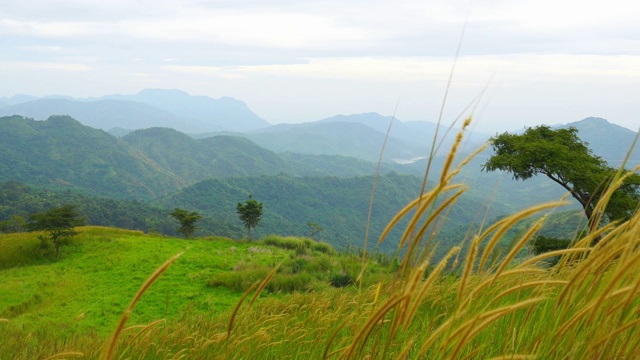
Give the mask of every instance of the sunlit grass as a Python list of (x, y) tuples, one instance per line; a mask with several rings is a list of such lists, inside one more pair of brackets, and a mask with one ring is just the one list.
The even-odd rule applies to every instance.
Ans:
[[(565, 203), (562, 199), (523, 210), (471, 233), (438, 262), (432, 259), (438, 227), (465, 188), (452, 182), (458, 170), (447, 160), (438, 184), (414, 200), (389, 223), (389, 229), (399, 225), (405, 216), (408, 224), (398, 242), (401, 259), (395, 266), (382, 266), (371, 259), (364, 261), (315, 246), (312, 240), (270, 237), (261, 243), (236, 243), (227, 239), (189, 241), (148, 236), (140, 233), (85, 227), (71, 245), (62, 248), (63, 261), (51, 261), (44, 258), (31, 263), (18, 261), (0, 271), (0, 284), (11, 294), (0, 317), (0, 351), (22, 358), (70, 357), (80, 354), (87, 358), (282, 359), (599, 359), (630, 359), (640, 357), (640, 212), (626, 222), (604, 225), (573, 244), (572, 248), (538, 256), (519, 257), (553, 211)], [(284, 291), (268, 287), (306, 267), (329, 272), (337, 268), (355, 282), (354, 286), (305, 288)], [(96, 307), (79, 308), (73, 297), (85, 296), (87, 302), (111, 304), (100, 317), (104, 331), (71, 331), (86, 321), (96, 322)], [(0, 247), (16, 255), (28, 247), (38, 246), (33, 233), (0, 237)], [(502, 253), (497, 245), (511, 228), (523, 220), (537, 217)], [(545, 258), (562, 255), (557, 266), (548, 268)], [(169, 267), (160, 265), (175, 254), (185, 252)], [(51, 309), (46, 317), (30, 318), (28, 313)], [(252, 274), (256, 276), (235, 288), (230, 285)], [(225, 299), (225, 306), (203, 302), (203, 296), (215, 302)], [(249, 249), (269, 245), (269, 250)], [(155, 271), (161, 277), (147, 277)], [(601, 241), (590, 247), (597, 236)], [(366, 277), (360, 267), (369, 269)]]

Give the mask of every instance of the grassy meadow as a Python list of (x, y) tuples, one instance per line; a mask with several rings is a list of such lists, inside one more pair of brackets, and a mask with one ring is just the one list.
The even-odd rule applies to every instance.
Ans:
[[(219, 238), (188, 240), (158, 237), (130, 231), (92, 227), (80, 228), (80, 235), (62, 248), (59, 260), (40, 252), (36, 233), (0, 236), (0, 357), (23, 359), (71, 358), (136, 359), (640, 359), (640, 212), (625, 222), (606, 225), (575, 241), (570, 249), (534, 256), (520, 256), (556, 209), (566, 204), (562, 200), (529, 208), (470, 233), (439, 262), (431, 261), (437, 238), (437, 227), (466, 187), (451, 182), (460, 169), (452, 167), (455, 145), (435, 187), (426, 190), (389, 222), (388, 230), (408, 219), (400, 241), (398, 263), (385, 257), (338, 254), (326, 245), (308, 239), (268, 237), (255, 242), (242, 242)], [(499, 245), (504, 235), (523, 220), (540, 216), (505, 250)], [(616, 178), (596, 210), (602, 208), (619, 182)], [(548, 267), (545, 258), (563, 256), (555, 267)], [(375, 242), (364, 246), (373, 249)]]

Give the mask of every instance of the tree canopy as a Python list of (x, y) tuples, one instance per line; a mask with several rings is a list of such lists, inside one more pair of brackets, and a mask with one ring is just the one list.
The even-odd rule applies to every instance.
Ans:
[[(594, 219), (594, 208), (616, 174), (617, 170), (607, 165), (606, 161), (592, 153), (587, 144), (578, 137), (576, 128), (558, 129), (554, 130), (547, 126), (540, 126), (533, 128), (528, 128), (522, 135), (505, 133), (492, 138), (492, 146), (495, 152), (484, 165), (483, 170), (488, 171), (500, 170), (510, 172), (515, 180), (525, 180), (541, 173), (562, 186), (581, 204), (588, 219)], [(630, 175), (612, 196), (604, 213), (609, 220), (627, 219), (636, 211), (640, 197), (640, 175), (625, 173)]]
[[(46, 231), (50, 240), (55, 245), (56, 255), (59, 255), (59, 247), (62, 240), (76, 235), (77, 233), (74, 228), (84, 223), (84, 218), (80, 217), (76, 210), (76, 205), (69, 205), (60, 207), (52, 208), (44, 212), (37, 213), (30, 215), (28, 227), (30, 231)], [(47, 237), (40, 236), (40, 238), (44, 245)]]
[(260, 222), (260, 218), (262, 214), (263, 204), (256, 201), (257, 200), (252, 199), (251, 193), (248, 200), (243, 204), (238, 202), (236, 209), (240, 218), (245, 225), (248, 230), (248, 238), (251, 239), (251, 228), (258, 226)]
[(185, 238), (192, 238), (195, 232), (195, 223), (203, 217), (197, 212), (189, 212), (186, 210), (178, 208), (175, 208), (173, 212), (169, 215), (176, 219), (180, 222), (180, 226), (176, 230), (178, 233), (183, 234)]

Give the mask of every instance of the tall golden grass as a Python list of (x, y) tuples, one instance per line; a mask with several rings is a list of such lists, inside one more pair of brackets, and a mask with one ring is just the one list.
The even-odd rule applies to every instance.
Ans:
[[(409, 204), (393, 218), (381, 236), (381, 242), (404, 216), (410, 219), (398, 243), (403, 257), (397, 274), (371, 287), (355, 287), (256, 299), (275, 272), (249, 290), (231, 313), (209, 317), (185, 315), (184, 319), (174, 322), (160, 322), (124, 329), (124, 322), (146, 288), (150, 286), (175, 258), (162, 266), (145, 284), (125, 313), (111, 340), (103, 347), (87, 342), (80, 350), (88, 357), (116, 358), (225, 359), (504, 359), (631, 359), (640, 357), (640, 214), (636, 212), (629, 220), (594, 229), (570, 248), (515, 261), (516, 256), (531, 240), (543, 225), (547, 216), (542, 216), (514, 242), (507, 253), (498, 256), (496, 246), (507, 231), (518, 222), (535, 215), (548, 212), (566, 203), (565, 199), (528, 208), (505, 218), (469, 237), (469, 241), (450, 249), (444, 258), (435, 264), (431, 263), (432, 245), (431, 230), (465, 190), (464, 186), (451, 182), (468, 159), (453, 167), (455, 153), (462, 139), (459, 135), (438, 183)], [(553, 256), (563, 256), (556, 267), (547, 268), (543, 260)], [(620, 183), (619, 175), (606, 191), (613, 192)], [(457, 266), (458, 254), (464, 251), (462, 263)], [(240, 306), (253, 293), (249, 306)], [(596, 237), (601, 239), (594, 247), (589, 246)]]

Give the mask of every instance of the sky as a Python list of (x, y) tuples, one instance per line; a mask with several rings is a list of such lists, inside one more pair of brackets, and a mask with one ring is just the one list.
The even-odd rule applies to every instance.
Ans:
[(449, 85), (441, 121), (445, 124), (472, 113), (475, 130), (490, 134), (542, 124), (560, 124), (596, 116), (637, 131), (640, 127), (640, 5), (636, 0), (581, 1), (543, 0), (407, 0), (389, 1), (367, 0), (242, 0), (230, 1), (208, 0), (1, 0), (0, 5), (0, 98), (17, 94), (91, 97), (112, 94), (132, 94), (146, 88), (180, 89), (192, 94), (219, 98), (227, 95), (243, 101), (257, 114), (273, 124), (312, 121), (336, 115), (372, 112), (395, 116), (402, 121), (418, 120), (437, 121)]

